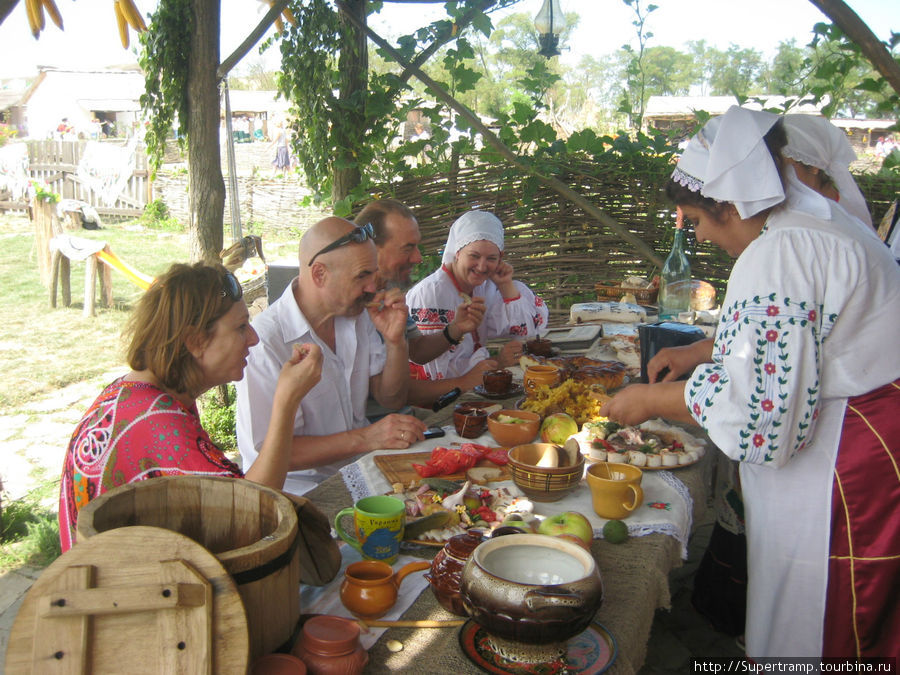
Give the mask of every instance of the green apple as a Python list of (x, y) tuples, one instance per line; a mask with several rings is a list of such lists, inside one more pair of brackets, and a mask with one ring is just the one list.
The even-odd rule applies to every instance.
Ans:
[(541, 520), (537, 528), (537, 533), (553, 536), (570, 535), (578, 538), (585, 547), (590, 547), (593, 536), (593, 528), (589, 520), (581, 513), (574, 511), (569, 511), (546, 517)]
[(571, 436), (578, 433), (578, 425), (574, 418), (565, 413), (554, 413), (546, 417), (541, 424), (540, 435), (541, 441), (560, 445), (564, 445), (567, 439)]

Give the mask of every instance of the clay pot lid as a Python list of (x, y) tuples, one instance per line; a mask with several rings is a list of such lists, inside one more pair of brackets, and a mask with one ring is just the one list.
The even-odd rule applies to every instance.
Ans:
[(468, 558), (471, 554), (484, 540), (482, 533), (476, 530), (470, 530), (463, 534), (456, 535), (450, 538), (445, 546), (449, 554), (457, 558), (464, 559)]
[(307, 671), (305, 663), (297, 657), (290, 654), (280, 653), (273, 653), (262, 656), (255, 661), (249, 675), (306, 675)]
[(359, 639), (360, 629), (358, 624), (346, 618), (328, 615), (323, 615), (310, 618), (303, 626), (303, 646), (311, 651), (325, 655), (337, 655), (349, 653), (357, 647)]

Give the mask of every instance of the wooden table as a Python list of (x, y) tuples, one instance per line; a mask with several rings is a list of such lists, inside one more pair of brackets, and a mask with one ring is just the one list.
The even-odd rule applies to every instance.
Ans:
[[(635, 673), (645, 660), (651, 627), (656, 609), (670, 607), (668, 576), (670, 570), (681, 565), (681, 544), (673, 537), (659, 534), (631, 538), (623, 544), (615, 545), (595, 539), (591, 551), (598, 563), (604, 584), (604, 601), (595, 618), (616, 638), (618, 655), (609, 673)], [(365, 673), (425, 672), (430, 673), (479, 673), (483, 672), (466, 657), (458, 643), (459, 628), (425, 629), (392, 628), (369, 650), (370, 660)], [(676, 470), (675, 474), (689, 489), (693, 502), (693, 522), (697, 522), (707, 504), (713, 453), (711, 447), (699, 463)], [(332, 520), (338, 511), (352, 503), (352, 498), (338, 473), (305, 495)], [(404, 614), (402, 619), (428, 619), (447, 620), (458, 618), (447, 612), (438, 603), (427, 588)], [(439, 412), (419, 415), (430, 424), (445, 425), (450, 423), (453, 411), (452, 406)], [(403, 552), (429, 559), (440, 549), (435, 547), (413, 547)], [(404, 643), (404, 649), (396, 653), (389, 652), (385, 644), (389, 638)], [(515, 400), (497, 401), (509, 407)], [(471, 395), (466, 395), (461, 400), (476, 399)]]

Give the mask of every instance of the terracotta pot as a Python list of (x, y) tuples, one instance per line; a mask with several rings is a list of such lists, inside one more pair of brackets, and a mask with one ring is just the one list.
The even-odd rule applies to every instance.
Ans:
[(291, 654), (277, 653), (272, 653), (264, 656), (256, 660), (251, 668), (250, 675), (306, 675), (308, 671), (306, 666), (300, 658)]
[(473, 406), (466, 404), (459, 404), (454, 410), (453, 417), (454, 425), (457, 435), (463, 438), (476, 438), (482, 434), (486, 428), (487, 418), (487, 414), (483, 408)]
[(368, 662), (368, 655), (359, 642), (360, 626), (355, 622), (342, 617), (324, 615), (312, 617), (305, 622), (292, 653), (303, 661), (310, 675), (359, 675)]
[(447, 543), (435, 556), (432, 562), (430, 573), (425, 575), (437, 600), (447, 611), (460, 616), (467, 616), (460, 595), (460, 585), (463, 569), (469, 557), (476, 547), (485, 540), (480, 531), (470, 530), (465, 533), (451, 537)]
[(536, 337), (527, 341), (525, 345), (526, 351), (531, 354), (538, 356), (548, 357), (552, 354), (553, 344), (551, 340)]
[(562, 378), (561, 370), (553, 366), (548, 366), (538, 365), (536, 366), (528, 366), (525, 371), (523, 378), (523, 382), (526, 393), (532, 392), (538, 387), (542, 385), (552, 386), (558, 384)]
[(377, 619), (387, 613), (396, 602), (400, 585), (404, 578), (413, 572), (429, 568), (431, 564), (425, 561), (408, 563), (395, 573), (390, 565), (381, 561), (365, 560), (348, 565), (345, 571), (345, 577), (340, 589), (340, 598), (343, 605), (355, 615), (363, 619)]
[(537, 534), (512, 534), (484, 542), (476, 548), (466, 563), (461, 580), (460, 593), (466, 612), (490, 634), (513, 642), (533, 645), (563, 642), (583, 631), (590, 623), (602, 602), (602, 585), (597, 565), (590, 553), (578, 545), (560, 538)]
[(497, 369), (483, 372), (483, 388), (487, 393), (496, 394), (504, 394), (509, 391), (512, 385), (513, 375), (511, 371), (504, 369)]

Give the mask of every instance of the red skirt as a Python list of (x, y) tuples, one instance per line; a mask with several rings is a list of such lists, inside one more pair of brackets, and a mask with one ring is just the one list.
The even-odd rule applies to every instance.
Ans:
[(823, 636), (823, 657), (900, 657), (900, 379), (866, 394), (848, 399), (834, 474), (829, 565)]

